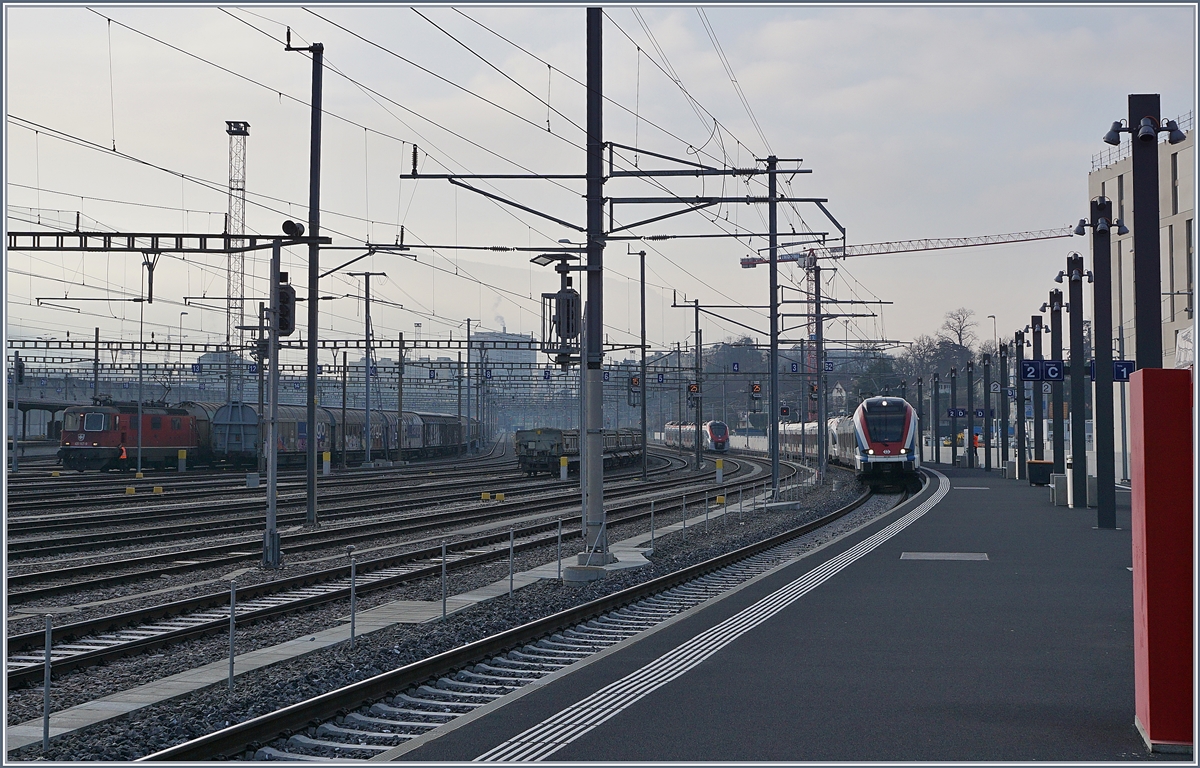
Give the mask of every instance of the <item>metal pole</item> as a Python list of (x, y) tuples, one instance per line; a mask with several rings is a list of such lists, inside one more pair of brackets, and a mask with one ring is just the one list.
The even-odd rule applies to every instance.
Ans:
[(364, 319), (365, 343), (364, 374), (364, 393), (365, 415), (364, 440), (365, 444), (364, 464), (370, 465), (371, 459), (372, 439), (371, 431), (370, 394), (371, 354), (370, 339), (371, 335), (370, 320), (370, 272), (365, 272), (364, 277), (364, 298), (365, 302)]
[[(1034, 453), (1034, 460), (1044, 460), (1044, 419), (1043, 410), (1044, 400), (1040, 383), (1035, 383), (1033, 387)], [(1041, 315), (1033, 315), (1031, 319), (1031, 324), (1033, 359), (1043, 361), (1042, 347), (1043, 319)]]
[[(1122, 460), (1123, 474), (1122, 481), (1126, 483), (1130, 482), (1129, 463), (1127, 419), (1126, 388), (1123, 382), (1120, 388), (1120, 394), (1122, 437)], [(1123, 361), (1125, 357), (1124, 324), (1118, 326), (1119, 356)]]
[(562, 574), (562, 556), (561, 552), (562, 544), (562, 520), (560, 517), (557, 521), (557, 541), (556, 558), (558, 566), (557, 569), (557, 577), (561, 582)]
[(308, 327), (306, 407), (306, 470), (306, 525), (314, 526), (318, 523), (317, 506), (317, 444), (315, 432), (317, 417), (318, 383), (317, 379), (318, 349), (319, 246), (317, 241), (320, 233), (319, 211), (320, 206), (321, 136), (323, 58), (324, 45), (318, 42), (306, 48), (312, 54), (312, 82), (310, 148), (310, 178), (308, 224), (309, 243), (308, 274)]
[(991, 373), (991, 355), (986, 353), (983, 357), (984, 375), (983, 397), (984, 405), (983, 439), (985, 451), (984, 471), (992, 471), (992, 411), (991, 384), (992, 380)]
[[(1093, 427), (1096, 455), (1097, 498), (1097, 528), (1115, 529), (1115, 440), (1113, 418), (1112, 311), (1111, 288), (1111, 238), (1108, 225), (1112, 224), (1112, 203), (1106, 197), (1091, 201), (1091, 214), (1094, 282), (1092, 303), (1095, 364), (1095, 375), (1093, 405)], [(1097, 226), (1102, 218), (1107, 226)]]
[(447, 551), (446, 542), (442, 540), (441, 547), (441, 585), (442, 607), (442, 620), (445, 621), (447, 616), (447, 566), (446, 561)]
[(695, 395), (695, 456), (696, 464), (695, 468), (697, 472), (702, 470), (702, 457), (703, 443), (701, 432), (703, 385), (701, 380), (702, 376), (702, 332), (699, 325), (700, 312), (698, 298), (694, 301), (695, 313), (695, 347), (694, 358), (695, 380), (697, 387)]
[(1138, 369), (1162, 367), (1162, 333), (1159, 195), (1158, 143), (1156, 134), (1143, 141), (1136, 135), (1142, 118), (1149, 117), (1157, 130), (1160, 116), (1160, 94), (1130, 94), (1128, 98), (1129, 127), (1134, 133), (1132, 144), (1133, 249), (1135, 328), (1135, 354)]
[(958, 463), (957, 426), (957, 368), (952, 366), (949, 374), (950, 382), (950, 406), (952, 410), (951, 421), (951, 466), (957, 467)]
[(230, 607), (229, 630), (229, 658), (228, 681), (228, 687), (232, 692), (234, 685), (235, 638), (236, 587), (236, 581), (230, 580)]
[[(100, 395), (99, 390), (99, 371), (100, 357), (99, 353), (100, 339), (100, 330), (97, 326), (95, 329), (95, 348), (93, 364), (93, 403), (97, 402)], [(182, 366), (182, 341), (181, 343), (180, 361)]]
[(350, 590), (350, 647), (353, 648), (355, 643), (355, 632), (356, 628), (355, 624), (356, 614), (356, 558), (351, 555), (350, 562), (351, 566), (350, 577), (351, 581)]
[(466, 433), (467, 454), (471, 452), (470, 428), (471, 416), (471, 389), (472, 385), (471, 372), (471, 328), (472, 318), (466, 318), (467, 330), (467, 357), (465, 373), (466, 377), (466, 412), (467, 416)]
[(940, 386), (940, 373), (934, 372), (931, 378), (931, 441), (933, 445), (932, 457), (934, 463), (941, 463), (940, 413), (939, 404)]
[(45, 617), (44, 670), (43, 693), (43, 729), (42, 750), (44, 754), (49, 748), (49, 736), (51, 701), (51, 661), (53, 616), (48, 613)]
[(1018, 375), (1013, 379), (1017, 395), (1015, 404), (1016, 408), (1016, 447), (1017, 477), (1023, 479), (1027, 478), (1027, 457), (1025, 403), (1025, 383), (1020, 374), (1024, 357), (1025, 335), (1023, 331), (1016, 331), (1014, 343), (1016, 352), (1014, 361)]
[(343, 470), (347, 468), (347, 442), (346, 438), (347, 412), (347, 402), (348, 356), (344, 350), (342, 360), (342, 388), (341, 431), (340, 439), (341, 445), (341, 461)]
[(647, 377), (646, 314), (645, 271), (645, 250), (639, 251), (640, 273), (641, 355), (640, 366), (640, 390), (641, 444), (642, 448), (641, 465), (641, 478), (644, 482), (648, 479), (647, 430)]
[(771, 155), (766, 160), (768, 176), (768, 225), (770, 316), (770, 345), (769, 378), (770, 394), (768, 427), (769, 443), (768, 447), (771, 463), (771, 485), (773, 492), (778, 493), (780, 472), (779, 459), (779, 374), (778, 367), (779, 345), (779, 313), (777, 207), (777, 156)]
[[(817, 369), (814, 373), (818, 387), (817, 412), (818, 427), (817, 466), (816, 485), (822, 485), (825, 476), (828, 457), (828, 439), (824, 391), (825, 387), (824, 362), (823, 318), (821, 307), (821, 289), (820, 278), (821, 268), (813, 256), (810, 261), (811, 273), (813, 277), (814, 315), (816, 338), (815, 350)], [(777, 484), (777, 477), (773, 477), (773, 483)], [(773, 422), (777, 417), (777, 412), (772, 417)]]
[(1009, 430), (1009, 401), (1007, 390), (1009, 386), (1008, 369), (1008, 343), (999, 346), (999, 379), (1001, 390), (998, 404), (1001, 418), (1000, 451), (1000, 460), (1002, 465), (1006, 466), (1009, 448), (1008, 436)]
[(604, 184), (603, 143), (603, 54), (602, 44), (603, 8), (589, 7), (586, 12), (587, 48), (587, 94), (586, 98), (587, 130), (586, 196), (587, 202), (587, 300), (586, 314), (587, 334), (585, 359), (581, 366), (581, 380), (586, 378), (584, 411), (585, 421), (580, 437), (587, 440), (586, 486), (587, 490), (586, 505), (587, 541), (590, 551), (604, 553), (601, 564), (607, 563), (608, 544), (604, 535), (603, 454), (603, 433), (602, 373), (604, 332), (603, 317)]
[(19, 448), (18, 442), (20, 422), (21, 422), (19, 404), (19, 390), (21, 374), (20, 372), (22, 365), (19, 351), (14, 351), (13, 376), (13, 423), (12, 434), (13, 438), (12, 469), (14, 473), (18, 471), (19, 464), (18, 460)]
[(650, 507), (650, 526), (651, 538), (650, 542), (652, 551), (654, 547), (655, 535), (655, 509), (654, 502), (652, 499)]
[(514, 569), (514, 530), (510, 528), (509, 547), (509, 596), (511, 600), (513, 595)]
[(977, 468), (974, 438), (975, 415), (974, 402), (974, 360), (968, 360), (966, 368), (967, 422), (967, 433), (964, 437), (964, 448), (967, 458), (967, 467), (972, 468)]
[[(264, 436), (265, 422), (265, 393), (264, 380), (270, 359), (269, 351), (259, 345), (260, 355), (257, 369), (258, 419), (258, 436), (259, 448), (257, 452), (259, 456), (258, 466), (259, 472), (265, 472), (267, 450)], [(259, 339), (269, 342), (269, 329), (265, 306), (263, 302), (259, 302)], [(182, 341), (180, 356), (182, 359)], [(277, 280), (271, 285), (277, 285)], [(182, 323), (182, 313), (180, 319)]]
[(276, 569), (281, 565), (280, 539), (277, 526), (278, 438), (279, 360), (279, 335), (278, 300), (280, 277), (281, 240), (275, 239), (272, 245), (272, 255), (270, 271), (271, 281), (270, 308), (268, 313), (269, 339), (265, 364), (269, 366), (269, 415), (266, 426), (266, 436), (264, 441), (267, 476), (267, 501), (263, 556), (264, 567)]
[(916, 406), (918, 431), (917, 436), (917, 447), (918, 455), (923, 463), (924, 460), (923, 441), (922, 439), (921, 430), (925, 420), (924, 412), (924, 402), (923, 377), (917, 377), (917, 402)]
[[(1051, 418), (1054, 432), (1052, 440), (1053, 462), (1053, 471), (1057, 474), (1065, 473), (1065, 442), (1063, 409), (1064, 399), (1064, 387), (1062, 381), (1052, 381), (1051, 386)], [(1051, 359), (1056, 360), (1063, 360), (1062, 318), (1063, 298), (1061, 290), (1056, 289), (1049, 292), (1051, 340)]]
[[(457, 356), (456, 376), (457, 382), (457, 388), (456, 421), (461, 431), (462, 428), (463, 402), (462, 400), (463, 392), (462, 353), (458, 351)], [(460, 439), (459, 446), (463, 444), (463, 436), (460, 431)]]
[(399, 335), (398, 362), (397, 366), (398, 378), (397, 413), (397, 448), (396, 461), (403, 461), (404, 433), (403, 408), (404, 360), (405, 352), (404, 336), (402, 331)]
[[(1071, 419), (1072, 493), (1076, 508), (1087, 508), (1087, 486), (1088, 466), (1086, 450), (1085, 413), (1085, 384), (1086, 368), (1083, 325), (1084, 311), (1083, 302), (1084, 258), (1076, 252), (1067, 258), (1068, 296), (1070, 305), (1069, 320), (1069, 339), (1071, 355), (1070, 377), (1071, 399)], [(1113, 526), (1115, 527), (1115, 508)]]
[(143, 402), (143, 390), (144, 374), (143, 369), (144, 341), (143, 337), (145, 294), (139, 298), (139, 342), (138, 375), (137, 432), (137, 472), (140, 476), (142, 472), (143, 418), (142, 414)]

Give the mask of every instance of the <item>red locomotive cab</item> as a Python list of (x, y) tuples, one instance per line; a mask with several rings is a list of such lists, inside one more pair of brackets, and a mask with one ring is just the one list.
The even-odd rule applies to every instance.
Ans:
[(729, 437), (728, 427), (724, 422), (714, 421), (709, 424), (710, 435), (713, 445), (716, 450), (724, 450), (727, 445)]

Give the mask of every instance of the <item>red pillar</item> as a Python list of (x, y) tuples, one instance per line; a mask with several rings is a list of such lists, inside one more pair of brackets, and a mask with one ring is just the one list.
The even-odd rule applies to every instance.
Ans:
[(1143, 369), (1131, 376), (1132, 414), (1132, 534), (1133, 552), (1136, 727), (1152, 751), (1176, 751), (1193, 744), (1193, 493), (1192, 390), (1190, 370)]

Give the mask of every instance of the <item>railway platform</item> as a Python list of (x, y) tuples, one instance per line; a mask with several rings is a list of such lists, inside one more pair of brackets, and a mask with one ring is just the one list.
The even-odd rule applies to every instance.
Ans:
[(1134, 725), (1134, 696), (1130, 495), (1118, 491), (1117, 530), (1096, 530), (1096, 510), (1053, 507), (1046, 489), (1003, 478), (1001, 473), (933, 466), (934, 479), (921, 494), (880, 519), (657, 627), (458, 720), (453, 724), (373, 759), (408, 761), (1049, 761), (1192, 760), (1190, 755), (1149, 754)]

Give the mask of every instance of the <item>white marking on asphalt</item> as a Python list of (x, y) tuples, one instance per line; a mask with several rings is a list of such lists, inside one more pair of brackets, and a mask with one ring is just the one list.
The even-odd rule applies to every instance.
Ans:
[(899, 558), (903, 560), (929, 560), (948, 561), (952, 560), (961, 561), (985, 561), (989, 559), (986, 553), (939, 552), (938, 552), (903, 552)]
[(588, 698), (567, 708), (476, 758), (475, 762), (541, 761), (613, 717), (654, 691), (681, 676), (748, 632), (786, 608), (848, 566), (892, 538), (926, 513), (944, 498), (950, 488), (947, 477), (935, 470), (930, 470), (939, 480), (939, 488), (921, 505), (875, 534), (744, 609), (733, 616), (690, 639), (629, 675), (604, 687)]
[(990, 490), (990, 488), (981, 486), (953, 486), (953, 490)]

